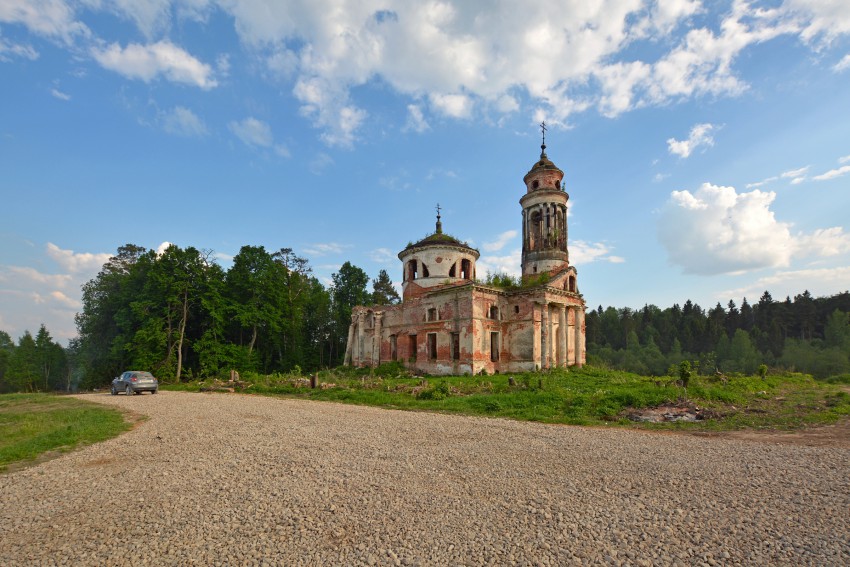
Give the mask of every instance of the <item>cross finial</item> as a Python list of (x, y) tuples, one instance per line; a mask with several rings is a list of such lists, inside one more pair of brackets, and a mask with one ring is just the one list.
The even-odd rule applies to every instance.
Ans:
[(440, 213), (441, 209), (441, 208), (438, 202), (436, 208), (437, 212), (436, 233), (438, 234), (442, 234), (442, 226)]
[(440, 215), (441, 207), (438, 202), (436, 206), (437, 213), (437, 217), (439, 221)]
[(540, 125), (541, 130), (542, 134), (541, 155), (541, 157), (545, 157), (545, 151), (546, 147), (545, 142), (545, 133), (547, 129), (545, 123), (545, 121), (542, 121)]

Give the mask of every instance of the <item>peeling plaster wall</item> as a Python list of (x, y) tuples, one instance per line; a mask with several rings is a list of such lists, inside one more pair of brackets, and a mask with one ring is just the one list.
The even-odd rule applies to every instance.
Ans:
[[(353, 310), (351, 335), (355, 338), (350, 363), (359, 366), (372, 366), (392, 360), (392, 336), (396, 336), (396, 358), (413, 371), (433, 375), (523, 372), (547, 367), (542, 353), (548, 352), (549, 367), (584, 364), (583, 345), (580, 349), (580, 359), (576, 361), (575, 308), (584, 311), (584, 301), (576, 294), (546, 286), (519, 292), (508, 292), (467, 283), (430, 289), (395, 306), (379, 307), (358, 307)], [(549, 330), (545, 352), (540, 342), (543, 308), (549, 309)], [(562, 354), (560, 305), (566, 306), (566, 358)], [(492, 360), (491, 333), (498, 333), (498, 360)], [(459, 356), (454, 360), (452, 344), (453, 333), (458, 333)], [(435, 353), (430, 352), (428, 336), (435, 333)], [(416, 335), (415, 355), (409, 338)], [(490, 317), (493, 306), (497, 308), (496, 318)]]

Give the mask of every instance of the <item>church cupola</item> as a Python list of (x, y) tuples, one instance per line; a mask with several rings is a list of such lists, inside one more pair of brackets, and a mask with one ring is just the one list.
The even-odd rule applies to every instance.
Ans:
[(434, 233), (415, 243), (410, 244), (397, 255), (403, 264), (403, 280), (402, 287), (404, 299), (418, 295), (425, 289), (441, 285), (461, 283), (475, 280), (475, 263), (480, 255), (477, 250), (449, 235), (443, 233), (439, 205), (437, 205), (437, 221)]
[(544, 273), (553, 273), (569, 265), (567, 241), (567, 203), (569, 196), (565, 191), (563, 185), (564, 173), (546, 156), (545, 134), (546, 128), (544, 122), (541, 126), (543, 134), (540, 157), (523, 178), (526, 188), (526, 192), (521, 199), (523, 244), (522, 253), (522, 276), (532, 276)]

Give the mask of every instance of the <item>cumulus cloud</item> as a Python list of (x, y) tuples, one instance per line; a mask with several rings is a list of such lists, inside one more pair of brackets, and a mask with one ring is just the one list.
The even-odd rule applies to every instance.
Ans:
[(468, 118), (471, 116), (473, 104), (469, 96), (458, 94), (445, 94), (433, 93), (430, 98), (431, 105), (440, 113), (453, 118)]
[[(482, 112), (508, 113), (523, 109), (556, 125), (568, 126), (570, 115), (592, 109), (611, 117), (640, 107), (675, 103), (702, 96), (735, 96), (748, 89), (734, 65), (747, 48), (782, 36), (799, 37), (817, 50), (850, 30), (850, 4), (841, 0), (787, 0), (775, 8), (741, 1), (717, 5), (696, 0), (571, 2), (554, 9), (548, 0), (509, 0), (489, 6), (454, 0), (427, 2), (366, 2), (338, 4), (329, 0), (291, 2), (200, 0), (81, 0), (88, 12), (107, 12), (134, 24), (149, 43), (103, 46), (94, 37), (93, 57), (102, 65), (133, 79), (151, 81), (157, 77), (210, 90), (228, 73), (229, 61), (219, 56), (214, 69), (169, 41), (150, 42), (172, 30), (176, 21), (187, 18), (204, 23), (214, 10), (229, 18), (245, 49), (276, 79), (288, 82), (303, 114), (321, 131), (327, 145), (351, 147), (370, 114), (356, 99), (357, 88), (375, 81), (416, 103), (407, 116), (407, 129), (420, 132), (427, 122), (418, 104), (426, 100), (430, 112), (453, 119), (468, 119)], [(34, 33), (70, 43), (79, 37), (91, 37), (91, 32), (78, 20), (76, 4), (66, 0), (6, 0), (0, 4), (0, 22), (23, 24)], [(835, 67), (838, 71), (850, 65), (847, 55)]]
[(66, 340), (76, 336), (74, 315), (81, 307), (80, 290), (82, 285), (96, 275), (102, 266), (109, 258), (111, 254), (80, 252), (62, 248), (52, 243), (47, 243), (42, 252), (32, 250), (38, 263), (49, 267), (42, 269), (24, 266), (0, 265), (0, 310), (3, 314), (3, 329), (13, 335), (21, 335), (25, 330), (36, 331), (41, 324), (45, 324), (53, 336), (60, 340)]
[(850, 4), (841, 0), (785, 0), (781, 9), (784, 13), (795, 18), (794, 22), (800, 29), (800, 35), (806, 41), (816, 41), (821, 40), (827, 43), (842, 34), (850, 33)]
[(850, 54), (847, 54), (837, 63), (833, 67), (833, 71), (840, 72), (850, 68)]
[(689, 157), (694, 150), (702, 146), (712, 146), (714, 142), (711, 132), (717, 127), (708, 123), (703, 123), (692, 126), (688, 139), (679, 141), (674, 138), (667, 139), (668, 151), (672, 154), (677, 155), (683, 158)]
[(726, 273), (740, 273), (761, 268), (789, 267), (793, 256), (818, 257), (828, 256), (850, 249), (850, 235), (845, 234), (841, 228), (818, 230), (808, 234), (803, 233), (791, 234), (791, 223), (778, 221), (770, 207), (777, 195), (773, 192), (764, 192), (757, 189), (749, 192), (738, 193), (735, 188), (704, 184), (693, 193), (686, 190), (673, 192), (662, 211), (658, 225), (659, 239), (667, 251), (671, 262), (679, 266), (687, 273), (706, 275)]
[(181, 106), (177, 106), (161, 115), (161, 122), (164, 130), (172, 134), (185, 137), (202, 137), (208, 134), (208, 129), (205, 123), (195, 114), (189, 109)]
[(91, 54), (102, 67), (116, 72), (128, 78), (149, 82), (161, 76), (171, 81), (195, 86), (205, 90), (211, 89), (217, 86), (211, 66), (202, 62), (178, 46), (166, 40), (144, 45), (132, 43), (123, 48), (117, 42), (105, 47), (94, 47)]
[(73, 273), (87, 272), (96, 273), (109, 259), (111, 255), (104, 253), (78, 253), (71, 250), (65, 250), (52, 243), (47, 243), (46, 248), (48, 256), (56, 262), (64, 269)]

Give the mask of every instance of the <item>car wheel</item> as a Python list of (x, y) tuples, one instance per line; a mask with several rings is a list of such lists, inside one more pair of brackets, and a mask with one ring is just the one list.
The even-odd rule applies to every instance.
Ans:
[(125, 392), (127, 396), (129, 396), (133, 394), (133, 390), (131, 386), (129, 385), (127, 385), (125, 389)]
[(114, 385), (112, 385), (111, 388), (111, 395), (117, 395), (117, 391)]
[(155, 389), (150, 393), (155, 394), (157, 394), (158, 390), (159, 389)]

